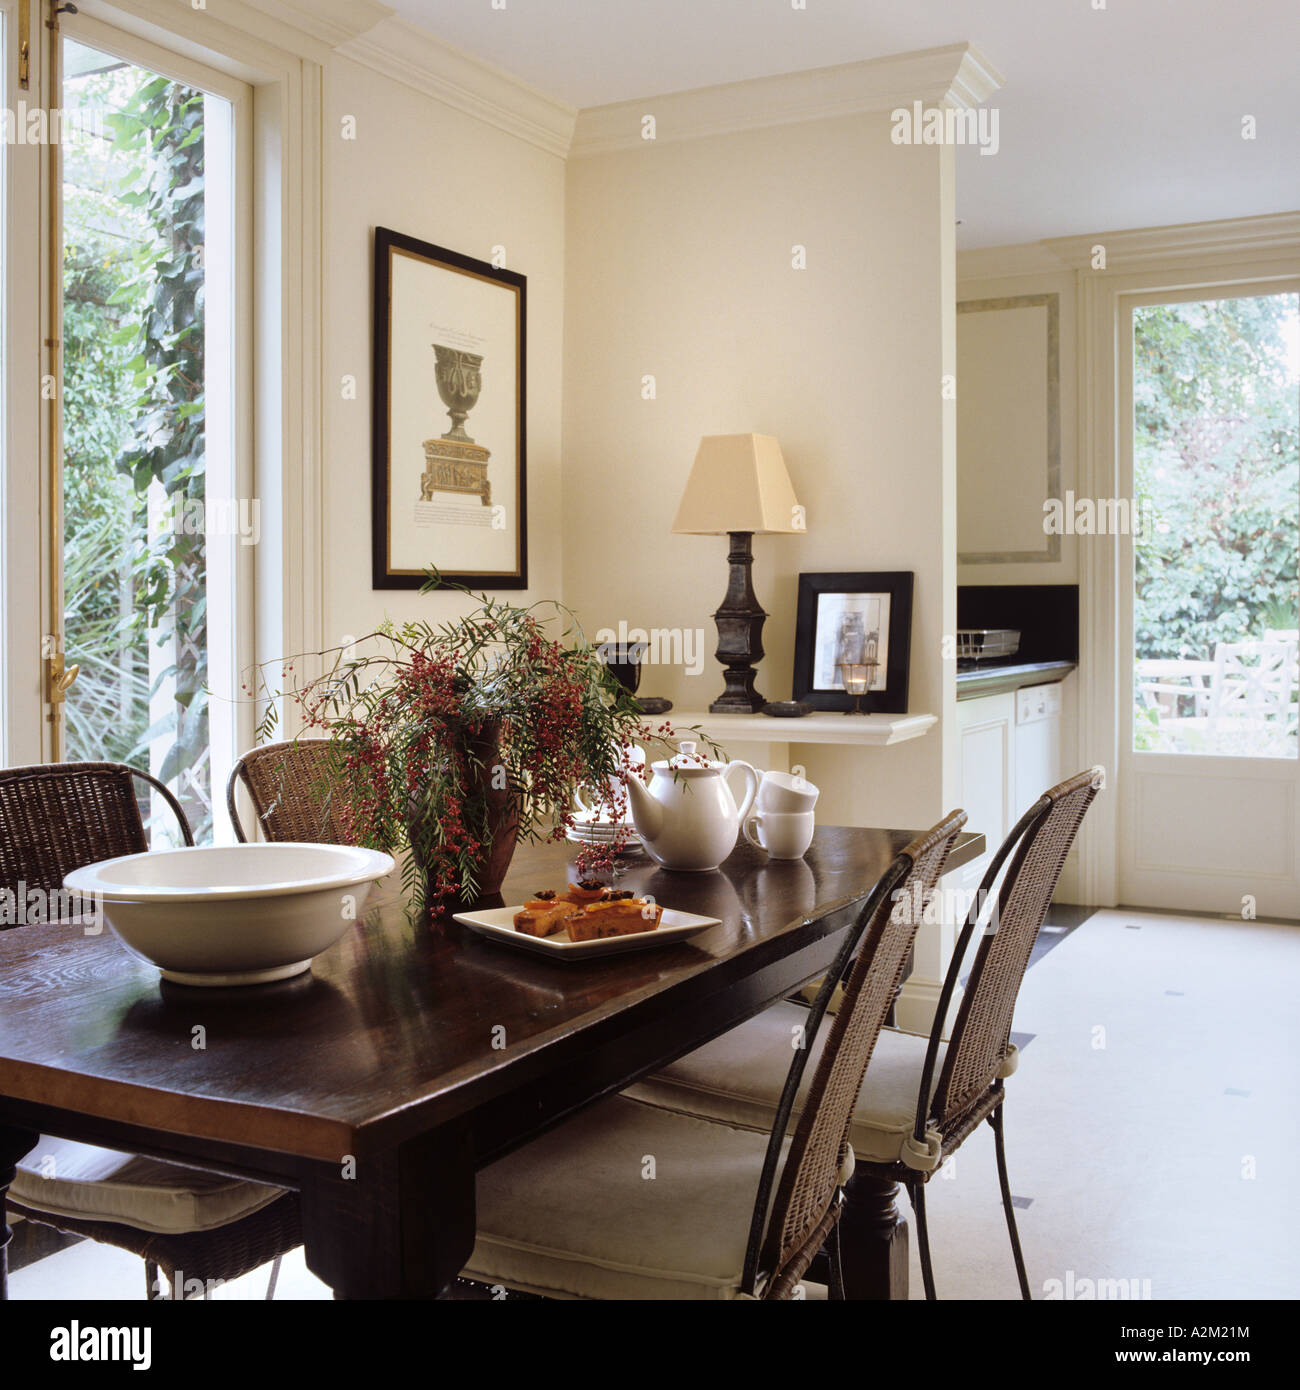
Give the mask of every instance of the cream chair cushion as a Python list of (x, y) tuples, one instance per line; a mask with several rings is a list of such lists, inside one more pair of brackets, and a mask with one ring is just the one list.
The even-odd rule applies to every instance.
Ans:
[(552, 1297), (586, 1299), (725, 1300), (739, 1297), (748, 1234), (768, 1136), (720, 1125), (616, 1096), (587, 1110), (479, 1173), (477, 1183), (477, 1243), (463, 1274), (470, 1279)]
[(13, 1201), (32, 1210), (73, 1220), (109, 1222), (159, 1234), (181, 1234), (212, 1230), (249, 1215), (284, 1195), (282, 1189), (105, 1149), (65, 1139), (43, 1136), (19, 1165), (8, 1193)]
[[(808, 1009), (783, 1001), (626, 1090), (624, 1095), (671, 1110), (769, 1133), (793, 1052), (809, 1019)], [(850, 1139), (858, 1160), (889, 1164), (899, 1160), (905, 1139), (914, 1126), (918, 1092), (928, 1038), (894, 1029), (881, 1029), (851, 1124)], [(804, 1072), (791, 1124), (801, 1111), (829, 1025), (824, 1022)], [(945, 1049), (941, 1043), (934, 1079), (937, 1084)]]

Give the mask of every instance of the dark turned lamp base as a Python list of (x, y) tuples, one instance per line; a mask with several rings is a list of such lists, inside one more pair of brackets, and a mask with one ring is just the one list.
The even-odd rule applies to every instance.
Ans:
[(714, 615), (718, 631), (717, 659), (724, 665), (724, 693), (708, 707), (711, 713), (737, 712), (752, 713), (759, 712), (767, 701), (755, 688), (757, 673), (754, 666), (763, 657), (762, 630), (767, 615), (758, 602), (752, 583), (752, 532), (731, 532), (728, 559), (730, 566), (729, 585), (722, 604)]

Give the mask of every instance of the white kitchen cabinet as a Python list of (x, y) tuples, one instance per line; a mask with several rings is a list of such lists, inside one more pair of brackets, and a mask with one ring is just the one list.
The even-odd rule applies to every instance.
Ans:
[(1043, 792), (1060, 781), (1062, 774), (1061, 728), (1062, 686), (1057, 683), (1024, 688), (1016, 692), (1015, 769), (1015, 791), (1013, 823), (1030, 808)]
[(987, 844), (986, 854), (962, 869), (962, 887), (976, 888), (988, 862), (1014, 824), (1045, 790), (1060, 780), (1062, 763), (1061, 740), (1062, 685), (1058, 682), (959, 701), (957, 707), (961, 754), (961, 804), (968, 814), (967, 828), (984, 832)]
[(961, 755), (961, 806), (967, 813), (967, 829), (985, 834), (986, 854), (962, 867), (961, 874), (962, 887), (977, 887), (989, 861), (1014, 821), (1016, 785), (1015, 752), (1016, 692), (1006, 692), (960, 701), (957, 705)]

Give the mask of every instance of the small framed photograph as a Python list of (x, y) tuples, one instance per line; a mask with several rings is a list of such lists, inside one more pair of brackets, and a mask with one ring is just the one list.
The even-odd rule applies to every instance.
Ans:
[(527, 512), (525, 454), (526, 277), (378, 226), (375, 231), (372, 459), (372, 582), (375, 589), (419, 588), (433, 566), (449, 581), (483, 589), (527, 588)]
[[(793, 696), (816, 709), (892, 713), (907, 713), (913, 572), (800, 574)], [(850, 686), (845, 685), (846, 667)]]

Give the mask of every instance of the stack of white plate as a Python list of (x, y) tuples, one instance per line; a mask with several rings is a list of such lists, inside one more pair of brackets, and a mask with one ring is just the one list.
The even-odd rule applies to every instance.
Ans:
[(608, 814), (597, 816), (590, 812), (574, 812), (573, 824), (566, 832), (566, 837), (569, 841), (584, 845), (612, 844), (621, 827), (623, 831), (622, 841), (624, 850), (638, 850), (642, 847), (640, 838), (630, 822), (613, 820)]

